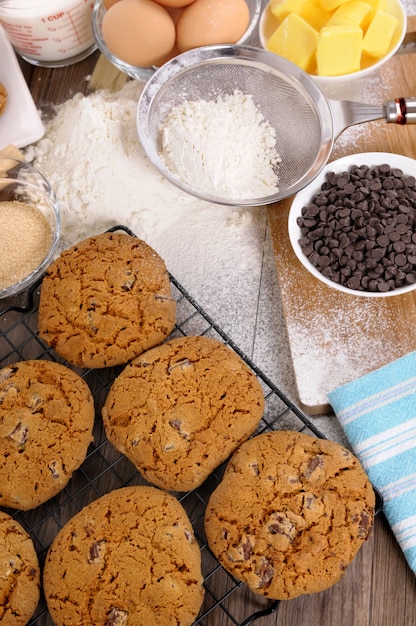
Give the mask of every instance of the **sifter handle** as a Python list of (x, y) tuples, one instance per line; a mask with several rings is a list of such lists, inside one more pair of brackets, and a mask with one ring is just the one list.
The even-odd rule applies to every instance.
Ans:
[(387, 122), (403, 125), (416, 123), (416, 97), (410, 98), (399, 98), (389, 101), (384, 104), (385, 118)]

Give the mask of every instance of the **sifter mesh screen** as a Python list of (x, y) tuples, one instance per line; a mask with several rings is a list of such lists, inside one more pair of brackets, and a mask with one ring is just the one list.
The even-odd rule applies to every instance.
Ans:
[(189, 100), (214, 100), (219, 96), (230, 94), (236, 90), (252, 95), (255, 104), (276, 132), (276, 146), (282, 161), (277, 171), (279, 179), (279, 197), (261, 200), (273, 201), (290, 195), (309, 182), (317, 173), (316, 169), (324, 165), (332, 147), (332, 122), (327, 102), (309, 77), (299, 70), (300, 79), (291, 73), (293, 65), (276, 56), (275, 67), (251, 57), (251, 49), (256, 57), (263, 52), (245, 47), (249, 52), (247, 57), (220, 56), (186, 64), (187, 59), (179, 57), (159, 70), (160, 75), (155, 75), (144, 90), (138, 110), (138, 128), (141, 141), (151, 160), (166, 174), (166, 166), (160, 158), (160, 127), (172, 107)]

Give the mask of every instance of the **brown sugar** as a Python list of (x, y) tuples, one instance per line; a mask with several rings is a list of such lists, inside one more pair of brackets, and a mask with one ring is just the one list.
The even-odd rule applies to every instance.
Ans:
[(0, 289), (4, 288), (14, 284), (32, 272), (44, 259), (50, 247), (52, 239), (52, 232), (51, 227), (47, 219), (39, 209), (26, 203), (18, 201), (2, 201), (0, 205), (0, 232), (2, 232), (0, 250)]

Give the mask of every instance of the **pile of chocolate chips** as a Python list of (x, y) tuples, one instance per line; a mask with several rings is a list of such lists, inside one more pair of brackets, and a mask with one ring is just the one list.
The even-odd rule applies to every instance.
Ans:
[(404, 175), (401, 169), (382, 164), (374, 167), (362, 166), (352, 166), (349, 171), (340, 173), (329, 172), (319, 192), (314, 195), (310, 204), (303, 207), (297, 223), (301, 230), (300, 247), (311, 263), (327, 278), (352, 290), (375, 292), (387, 292), (416, 282), (416, 181), (414, 176)]

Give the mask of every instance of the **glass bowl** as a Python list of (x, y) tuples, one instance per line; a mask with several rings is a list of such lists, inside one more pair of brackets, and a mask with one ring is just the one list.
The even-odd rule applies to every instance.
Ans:
[[(106, 11), (103, 0), (97, 0), (94, 6), (92, 17), (92, 28), (95, 41), (100, 52), (118, 69), (132, 78), (143, 81), (147, 81), (157, 70), (157, 66), (147, 67), (140, 67), (131, 65), (114, 56), (105, 44), (102, 33), (102, 23), (104, 15)], [(250, 21), (247, 29), (243, 36), (237, 43), (242, 44), (250, 43), (252, 38), (257, 35), (257, 29), (262, 7), (262, 0), (246, 0), (249, 9), (250, 17)]]
[(0, 298), (5, 298), (19, 293), (27, 288), (41, 276), (52, 260), (59, 242), (61, 222), (59, 206), (56, 197), (47, 180), (38, 170), (29, 164), (15, 158), (0, 158), (0, 222), (2, 226), (2, 237), (4, 242), (0, 255), (2, 266), (0, 273)]
[[(289, 211), (288, 224), (288, 230), (290, 242), (296, 257), (307, 271), (320, 281), (329, 287), (346, 294), (365, 297), (376, 298), (396, 296), (413, 291), (416, 287), (416, 281), (387, 291), (376, 291), (352, 288), (331, 279), (322, 273), (322, 262), (318, 263), (316, 258), (311, 262), (308, 249), (308, 257), (300, 244), (303, 234), (297, 220), (302, 216), (303, 207), (309, 207), (316, 195), (321, 191), (321, 186), (326, 182), (328, 173), (340, 174), (349, 171), (354, 166), (366, 166), (370, 168), (386, 164), (391, 168), (401, 170), (405, 176), (414, 177), (416, 169), (416, 160), (399, 154), (379, 152), (369, 152), (348, 155), (328, 163), (312, 183), (296, 194)], [(364, 263), (370, 256), (377, 258), (372, 253), (373, 248), (385, 248), (385, 254), (379, 261), (384, 263), (384, 258), (396, 258), (393, 249), (393, 236), (391, 242), (383, 243), (376, 237), (377, 245), (366, 241), (365, 248), (363, 243), (366, 238), (370, 239), (367, 231), (362, 230), (358, 233), (356, 249), (364, 250)], [(391, 207), (385, 209), (384, 224), (391, 224), (396, 220), (397, 210)], [(364, 223), (356, 226), (365, 230), (376, 223), (373, 220), (374, 214), (372, 210), (365, 214)], [(414, 197), (411, 201), (412, 209), (404, 209), (404, 213), (416, 213), (416, 185), (411, 188)], [(317, 229), (324, 225), (325, 229), (330, 220), (325, 217), (321, 223), (321, 213), (317, 214)], [(358, 232), (351, 220), (349, 224), (344, 223), (346, 230)], [(326, 230), (324, 246), (328, 240), (330, 246), (335, 245), (330, 240), (330, 233)], [(416, 252), (414, 256), (413, 270), (408, 272), (416, 277)], [(314, 250), (321, 246), (322, 239), (317, 235)], [(410, 249), (407, 245), (404, 251), (406, 256), (413, 255)], [(413, 237), (416, 241), (416, 222), (413, 226)], [(362, 260), (353, 253), (352, 257), (356, 260)], [(339, 247), (344, 254), (344, 242)], [(342, 219), (350, 220), (349, 216), (344, 215)], [(349, 237), (354, 244), (354, 236)], [(416, 245), (409, 241), (410, 247)], [(331, 230), (335, 222), (330, 225)], [(374, 239), (375, 233), (370, 238)], [(336, 236), (337, 241), (341, 240)]]

